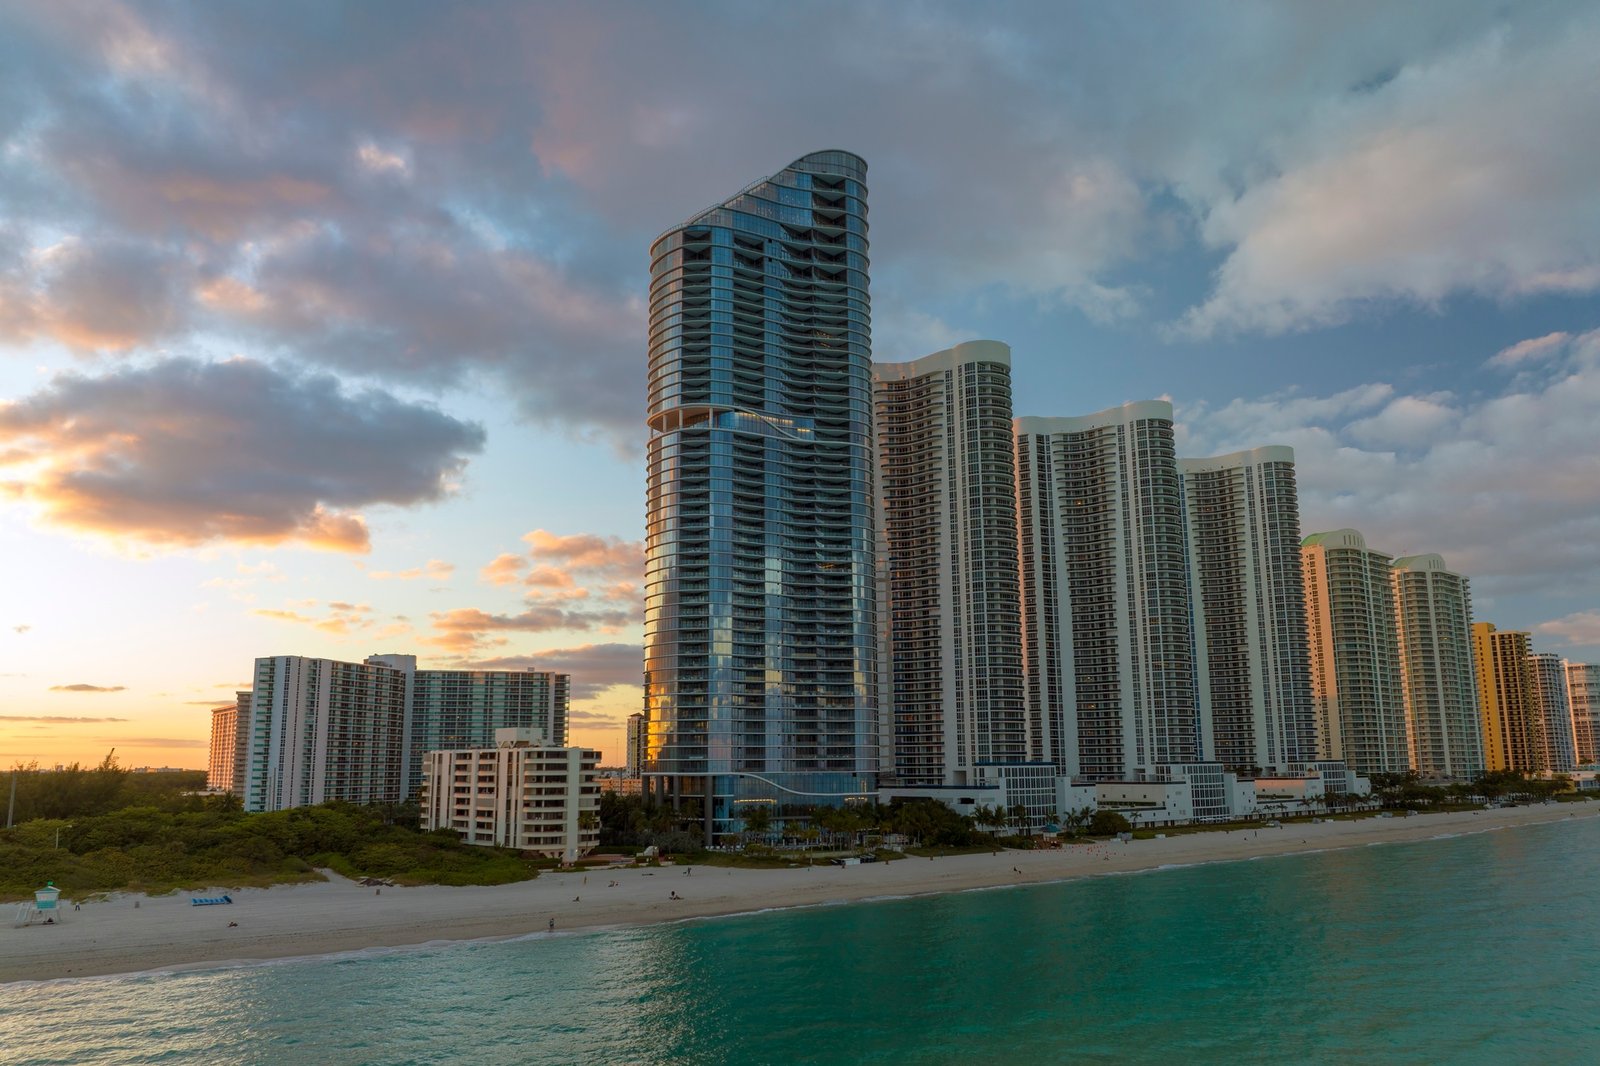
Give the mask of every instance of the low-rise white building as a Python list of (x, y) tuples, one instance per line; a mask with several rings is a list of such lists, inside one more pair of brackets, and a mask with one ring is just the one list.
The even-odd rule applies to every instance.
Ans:
[(537, 852), (572, 862), (598, 845), (599, 786), (595, 775), (600, 753), (594, 750), (547, 745), (537, 730), (517, 728), (495, 730), (496, 747), (428, 751), (424, 757), (421, 822), (423, 830), (452, 829), (467, 843)]

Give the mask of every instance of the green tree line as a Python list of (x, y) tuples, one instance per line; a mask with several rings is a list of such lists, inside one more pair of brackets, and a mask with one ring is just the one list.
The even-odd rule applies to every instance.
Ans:
[(165, 809), (200, 806), (200, 797), (196, 794), (205, 788), (207, 772), (198, 770), (155, 773), (134, 773), (120, 767), (113, 751), (98, 765), (90, 768), (76, 763), (58, 770), (43, 771), (37, 762), (22, 764), (0, 774), (0, 818), (13, 810), (12, 798), (14, 786), (14, 821), (21, 822), (41, 818), (66, 819), (101, 814), (131, 806), (155, 806)]
[[(204, 773), (131, 774), (109, 757), (98, 766), (40, 773), (35, 766), (17, 768), (17, 826), (0, 830), (0, 900), (26, 899), (50, 880), (69, 897), (124, 890), (158, 893), (178, 889), (256, 885), (319, 879), (318, 868), (329, 868), (342, 875), (392, 878), (403, 884), (497, 884), (529, 879), (548, 861), (524, 859), (513, 851), (462, 844), (452, 831), (420, 832), (415, 804), (356, 805), (337, 802), (285, 811), (246, 815), (233, 795), (201, 795)], [(11, 773), (0, 775), (0, 811), (10, 805)]]

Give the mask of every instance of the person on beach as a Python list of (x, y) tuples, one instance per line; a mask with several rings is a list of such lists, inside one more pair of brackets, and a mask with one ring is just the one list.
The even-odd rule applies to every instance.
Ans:
[(548, 932), (553, 933), (556, 925), (556, 921), (553, 917), (549, 919), (548, 926)]

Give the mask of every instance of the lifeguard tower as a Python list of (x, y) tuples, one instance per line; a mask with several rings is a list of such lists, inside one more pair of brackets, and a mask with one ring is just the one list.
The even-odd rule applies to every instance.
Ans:
[(46, 887), (35, 891), (35, 901), (31, 903), (20, 903), (14, 920), (14, 927), (19, 928), (37, 922), (41, 924), (57, 924), (62, 920), (59, 904), (60, 890), (54, 886), (52, 882), (47, 882)]

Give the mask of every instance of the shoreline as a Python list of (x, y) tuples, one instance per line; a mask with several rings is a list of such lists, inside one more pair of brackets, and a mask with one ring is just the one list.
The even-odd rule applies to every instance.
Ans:
[[(546, 873), (533, 880), (498, 886), (426, 886), (385, 888), (381, 894), (345, 879), (235, 890), (212, 889), (165, 896), (117, 895), (64, 912), (62, 924), (11, 929), (9, 904), (0, 925), (0, 984), (261, 965), (382, 950), (416, 950), (463, 942), (497, 942), (546, 935), (552, 917), (557, 935), (803, 908), (1039, 884), (1389, 843), (1408, 843), (1519, 826), (1600, 817), (1592, 805), (1556, 805), (1328, 822), (1184, 834), (1163, 839), (1069, 845), (1061, 849), (907, 859), (848, 867), (753, 869), (689, 866)], [(193, 908), (190, 896), (220, 895), (226, 890), (235, 904)]]

